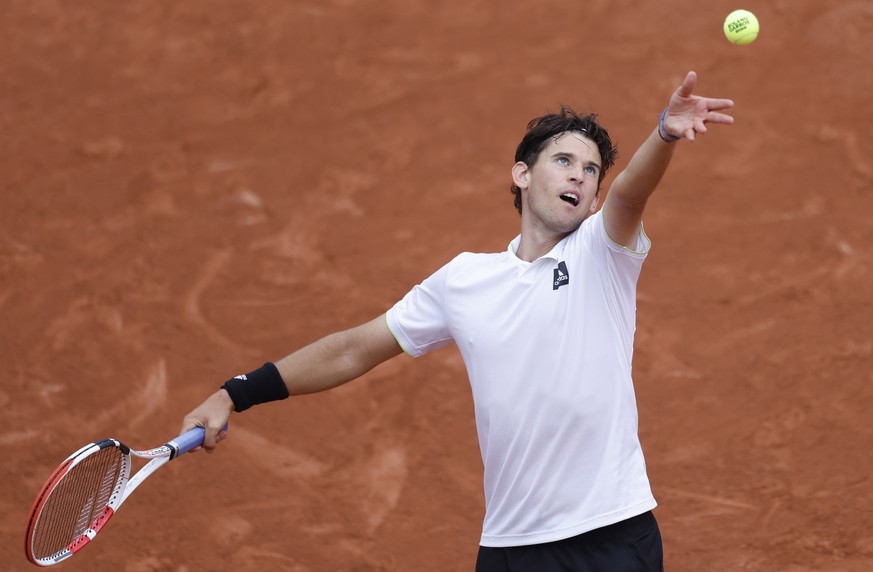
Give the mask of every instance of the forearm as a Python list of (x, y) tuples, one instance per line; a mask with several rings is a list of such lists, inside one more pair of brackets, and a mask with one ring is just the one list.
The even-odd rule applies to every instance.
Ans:
[(633, 248), (638, 234), (644, 210), (648, 201), (664, 174), (672, 158), (676, 144), (664, 141), (655, 128), (633, 156), (626, 169), (617, 176), (609, 191), (604, 207), (604, 221), (608, 235), (616, 242), (629, 248)]
[(290, 395), (297, 395), (319, 392), (339, 386), (362, 375), (380, 363), (400, 353), (401, 349), (386, 326), (384, 315), (376, 319), (357, 327), (329, 335), (275, 362)]
[(349, 332), (340, 332), (325, 337), (277, 361), (276, 365), (291, 396), (319, 392), (333, 388), (352, 380), (369, 371), (374, 366), (358, 357), (356, 351), (348, 342)]
[(682, 83), (673, 94), (668, 105), (660, 115), (659, 122), (632, 158), (626, 169), (617, 177), (611, 187), (604, 206), (604, 220), (610, 237), (625, 246), (631, 245), (638, 234), (644, 209), (648, 200), (657, 187), (671, 160), (679, 138), (693, 143), (699, 134), (706, 133), (708, 122), (727, 124), (733, 123), (733, 118), (719, 111), (732, 107), (733, 101), (726, 99), (704, 98), (693, 94), (697, 81), (697, 73), (689, 72)]
[(248, 374), (228, 380), (225, 384), (185, 417), (180, 434), (196, 426), (205, 427), (203, 448), (211, 452), (223, 434), (222, 428), (233, 411), (242, 411), (260, 403), (284, 399), (288, 396), (322, 391), (342, 384), (362, 375), (380, 363), (403, 351), (390, 332), (384, 315), (352, 329), (327, 336), (281, 359), (273, 365), (269, 363)]
[(666, 142), (660, 137), (657, 126), (645, 141), (635, 153), (627, 166), (617, 177), (610, 189), (610, 196), (619, 202), (623, 207), (631, 209), (637, 208), (642, 209), (662, 178), (670, 163), (677, 144)]

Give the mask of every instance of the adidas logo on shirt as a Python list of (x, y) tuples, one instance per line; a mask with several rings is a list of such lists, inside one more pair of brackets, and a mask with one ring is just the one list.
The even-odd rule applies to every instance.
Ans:
[(553, 290), (557, 290), (559, 287), (569, 284), (569, 275), (565, 261), (560, 261), (557, 268), (554, 269), (553, 276)]

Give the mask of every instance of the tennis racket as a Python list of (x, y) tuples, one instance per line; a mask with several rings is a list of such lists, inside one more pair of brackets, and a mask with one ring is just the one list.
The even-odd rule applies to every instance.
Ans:
[[(69, 456), (53, 473), (38, 494), (29, 517), (25, 539), (25, 552), (29, 561), (40, 566), (50, 566), (65, 560), (86, 546), (102, 529), (122, 504), (143, 481), (166, 463), (202, 444), (205, 432), (203, 428), (196, 427), (157, 448), (143, 451), (132, 450), (118, 440), (106, 439), (90, 443)], [(130, 479), (132, 456), (151, 460)]]

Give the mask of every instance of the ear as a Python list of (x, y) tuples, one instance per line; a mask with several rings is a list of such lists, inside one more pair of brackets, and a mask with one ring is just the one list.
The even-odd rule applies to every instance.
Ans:
[(515, 185), (521, 189), (525, 190), (529, 187), (530, 171), (526, 163), (519, 161), (512, 166), (512, 178)]
[(598, 186), (598, 189), (591, 204), (589, 208), (589, 215), (594, 214), (597, 209), (602, 193), (600, 186)]

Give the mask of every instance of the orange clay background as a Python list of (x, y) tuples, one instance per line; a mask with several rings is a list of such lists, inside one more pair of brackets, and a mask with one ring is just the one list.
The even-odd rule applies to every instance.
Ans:
[[(873, 569), (873, 334), (871, 298), (873, 211), (872, 3), (862, 0), (697, 1), (575, 0), (314, 0), (231, 2), (76, 2), (19, 0), (4, 3), (0, 17), (0, 341), (2, 428), (0, 432), (0, 569), (30, 570), (21, 549), (26, 518), (39, 487), (62, 459), (88, 441), (113, 435), (136, 449), (156, 446), (176, 435), (183, 415), (229, 378), (325, 335), (377, 316), (459, 251), (500, 251), (517, 232), (519, 222), (508, 190), (514, 150), (528, 119), (566, 103), (598, 114), (620, 146), (621, 158), (605, 185), (623, 168), (688, 70), (699, 72), (698, 94), (735, 99), (735, 126), (714, 126), (694, 144), (683, 142), (644, 219), (654, 246), (640, 280), (635, 372), (642, 439), (656, 496), (668, 570), (865, 571)], [(468, 383), (456, 350), (451, 347), (417, 360), (402, 355), (339, 390), (262, 406), (232, 418), (230, 435), (215, 454), (182, 456), (147, 480), (94, 542), (59, 569), (71, 571), (472, 571), (483, 514), (481, 470)], [(721, 35), (724, 16), (740, 6), (758, 13), (763, 33), (752, 46), (732, 46)]]

